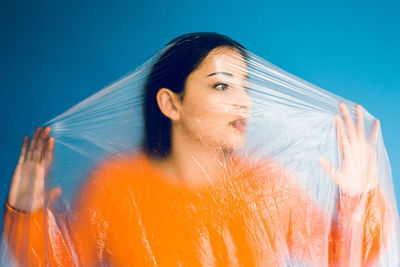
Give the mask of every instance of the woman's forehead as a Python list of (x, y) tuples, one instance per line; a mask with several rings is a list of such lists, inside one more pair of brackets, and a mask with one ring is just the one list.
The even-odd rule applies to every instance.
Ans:
[(208, 54), (195, 71), (204, 75), (208, 76), (213, 73), (229, 73), (233, 76), (247, 76), (247, 69), (246, 65), (245, 60), (239, 51), (231, 48), (221, 47), (213, 50)]

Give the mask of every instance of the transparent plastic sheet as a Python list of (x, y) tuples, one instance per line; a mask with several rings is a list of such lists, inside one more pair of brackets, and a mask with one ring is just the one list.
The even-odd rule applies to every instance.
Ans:
[[(45, 181), (44, 206), (32, 212), (18, 211), (6, 204), (1, 243), (1, 266), (36, 266), (49, 264), (53, 266), (340, 266), (399, 266), (399, 222), (389, 162), (380, 130), (374, 126), (375, 118), (363, 109), (364, 130), (357, 119), (355, 104), (285, 72), (261, 58), (239, 47), (214, 49), (186, 79), (184, 94), (177, 94), (181, 114), (177, 119), (172, 111), (174, 135), (171, 154), (161, 157), (149, 154), (144, 147), (145, 134), (144, 109), (145, 90), (157, 62), (175, 43), (171, 43), (132, 73), (107, 87), (47, 123), (52, 128), (55, 144), (52, 168)], [(345, 117), (339, 109), (341, 101), (349, 108), (356, 132), (354, 137), (346, 122), (335, 120), (336, 113)], [(375, 137), (369, 138), (374, 129), (378, 129)], [(340, 138), (340, 124), (345, 134)]]

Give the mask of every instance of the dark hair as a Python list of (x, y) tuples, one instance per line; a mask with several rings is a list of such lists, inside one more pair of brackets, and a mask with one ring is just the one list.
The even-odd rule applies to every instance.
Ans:
[(180, 36), (174, 39), (167, 44), (163, 53), (153, 66), (146, 83), (144, 97), (144, 134), (143, 149), (146, 154), (153, 157), (164, 158), (170, 154), (171, 148), (171, 121), (160, 110), (156, 100), (157, 91), (162, 88), (167, 88), (174, 92), (179, 94), (184, 92), (184, 87), (186, 79), (191, 72), (195, 70), (206, 56), (215, 48), (224, 46), (236, 49), (245, 57), (245, 48), (239, 43), (224, 35), (213, 33), (199, 32), (201, 33), (191, 33)]

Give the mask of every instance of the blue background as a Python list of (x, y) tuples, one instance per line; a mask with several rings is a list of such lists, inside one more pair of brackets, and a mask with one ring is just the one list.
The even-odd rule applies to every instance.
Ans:
[(0, 114), (1, 118), (0, 181), (0, 200), (5, 198), (13, 170), (17, 161), (21, 142), (24, 135), (31, 134), (35, 127), (49, 120), (132, 70), (177, 35), (197, 31), (214, 31), (226, 34), (246, 46), (249, 50), (291, 73), (336, 94), (363, 105), (371, 114), (380, 119), (386, 146), (392, 166), (396, 195), (400, 200), (400, 142), (399, 138), (400, 88), (400, 2), (373, 1), (347, 2), (335, 1), (195, 1), (169, 1), (159, 2), (151, 1), (75, 1), (1, 1), (0, 12), (1, 27), (0, 56)]

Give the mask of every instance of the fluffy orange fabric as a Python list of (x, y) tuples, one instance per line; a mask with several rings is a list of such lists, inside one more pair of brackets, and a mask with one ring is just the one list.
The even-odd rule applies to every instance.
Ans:
[[(53, 266), (71, 266), (75, 261), (85, 266), (111, 265), (119, 266), (281, 266), (289, 256), (320, 264), (337, 264), (343, 256), (344, 243), (347, 238), (342, 228), (346, 223), (328, 225), (328, 221), (297, 184), (281, 169), (271, 164), (252, 164), (235, 161), (222, 179), (209, 186), (193, 188), (166, 177), (152, 166), (145, 155), (140, 154), (135, 156), (112, 160), (100, 166), (84, 186), (77, 200), (74, 213), (67, 221), (50, 208), (46, 209), (45, 218), (43, 211), (27, 214), (21, 213), (6, 205), (3, 221), (3, 230), (13, 255), (20, 264), (31, 266), (46, 266), (48, 261)], [(374, 194), (369, 197), (368, 208), (363, 226), (364, 230), (362, 261), (366, 265), (377, 259), (382, 248), (387, 230), (387, 209), (381, 194)], [(355, 199), (345, 201), (353, 203), (347, 207), (339, 207), (339, 217), (346, 221), (346, 212), (350, 211)]]

